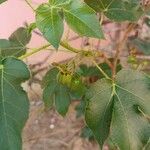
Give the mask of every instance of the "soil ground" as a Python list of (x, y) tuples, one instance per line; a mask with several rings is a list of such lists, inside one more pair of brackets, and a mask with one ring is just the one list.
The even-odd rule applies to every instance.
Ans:
[[(98, 145), (96, 142), (90, 142), (86, 139), (81, 138), (80, 133), (81, 133), (81, 129), (84, 127), (84, 123), (83, 118), (76, 119), (76, 114), (75, 107), (77, 104), (77, 102), (72, 103), (66, 117), (62, 117), (54, 110), (45, 111), (43, 105), (42, 101), (38, 98), (42, 96), (33, 96), (32, 90), (29, 89), (30, 93), (29, 98), (30, 96), (30, 115), (26, 125), (24, 129), (23, 136), (23, 150), (99, 150)], [(36, 90), (36, 95), (37, 93), (40, 95), (41, 91), (37, 92)]]

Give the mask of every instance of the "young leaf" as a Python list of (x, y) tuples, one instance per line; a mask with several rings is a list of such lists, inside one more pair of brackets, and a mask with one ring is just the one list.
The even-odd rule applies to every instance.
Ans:
[(63, 19), (61, 15), (60, 14), (60, 9), (59, 9), (55, 6), (48, 4), (43, 4), (39, 6), (36, 11), (36, 24), (39, 29), (43, 34), (46, 39), (57, 49), (59, 46), (60, 41), (64, 30)]
[(78, 0), (72, 0), (71, 3), (63, 7), (64, 15), (66, 21), (69, 26), (76, 32), (82, 36), (85, 36), (97, 38), (104, 38), (103, 33), (99, 24), (99, 22), (95, 13), (89, 6), (84, 3)]
[(104, 79), (97, 81), (91, 88), (88, 92), (88, 99), (89, 99), (86, 110), (86, 122), (93, 132), (101, 147), (103, 146), (104, 142), (109, 136), (115, 145), (122, 150), (141, 150), (148, 141), (150, 137), (150, 125), (148, 120), (145, 116), (150, 115), (150, 108), (149, 110), (150, 102), (150, 78), (144, 74), (140, 72), (131, 70), (121, 70), (117, 75), (115, 83), (111, 83), (111, 81)]
[(55, 90), (57, 86), (57, 75), (59, 72), (57, 68), (54, 68), (49, 71), (47, 73), (43, 79), (42, 86), (43, 90), (44, 88), (43, 95), (43, 99), (44, 103), (47, 108), (51, 108), (53, 106), (55, 97), (54, 96), (55, 94)]
[(143, 13), (143, 11), (141, 7), (140, 8), (140, 3), (139, 1), (129, 0), (131, 1), (121, 0), (85, 0), (86, 3), (92, 8), (98, 12), (103, 12), (109, 19), (120, 22), (121, 21), (129, 21), (133, 22), (138, 20)]
[(35, 28), (36, 30), (36, 23), (35, 22), (30, 24), (27, 26), (27, 31), (30, 35)]
[(46, 107), (50, 107), (51, 108), (55, 103), (56, 110), (63, 116), (65, 116), (68, 110), (70, 103), (71, 100), (69, 90), (66, 86), (61, 84), (61, 83), (58, 82), (57, 76), (59, 72), (60, 71), (56, 68), (54, 68), (47, 72), (47, 73), (43, 80), (43, 89), (44, 87), (43, 95), (43, 99)]
[(69, 90), (67, 87), (61, 84), (58, 84), (56, 88), (55, 95), (55, 102), (56, 110), (63, 116), (65, 116), (68, 111), (69, 106), (71, 101)]
[(31, 34), (28, 33), (26, 28), (21, 27), (19, 28), (13, 33), (12, 34), (9, 38), (9, 40), (5, 39), (0, 39), (0, 46), (1, 58), (3, 58), (9, 56), (13, 56), (18, 57), (24, 54), (25, 54), (26, 50), (26, 46), (29, 42), (31, 38)]
[(29, 71), (26, 65), (21, 61), (16, 59), (16, 58), (9, 57), (4, 59), (3, 59), (0, 65), (0, 79), (1, 77), (0, 86), (1, 93), (0, 96), (0, 136), (0, 149), (5, 150), (21, 150), (22, 148), (22, 141), (21, 136), (22, 130), (28, 117), (29, 108), (28, 99), (26, 94), (22, 88), (21, 83), (27, 81), (25, 80), (29, 79), (30, 75)]

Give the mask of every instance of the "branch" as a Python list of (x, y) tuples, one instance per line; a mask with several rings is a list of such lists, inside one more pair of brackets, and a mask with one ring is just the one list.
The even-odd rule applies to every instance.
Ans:
[(60, 44), (61, 46), (69, 50), (70, 51), (75, 52), (73, 53), (78, 53), (82, 51), (82, 50), (77, 49), (71, 46), (65, 41), (61, 41)]
[(118, 59), (120, 54), (127, 39), (129, 34), (135, 26), (135, 24), (130, 24), (125, 32), (125, 33), (122, 40), (119, 42), (116, 49), (116, 53), (114, 59), (113, 67), (112, 74), (112, 78), (115, 79), (117, 65)]
[(110, 78), (102, 69), (94, 60), (93, 63), (99, 70), (104, 76), (105, 78), (110, 80)]
[(48, 45), (45, 45), (41, 47), (37, 48), (33, 48), (31, 52), (27, 53), (24, 55), (18, 58), (22, 60), (36, 53), (49, 47), (50, 45), (51, 44), (46, 44)]
[(31, 9), (35, 12), (35, 9), (34, 8), (29, 1), (30, 0), (25, 0), (25, 1)]

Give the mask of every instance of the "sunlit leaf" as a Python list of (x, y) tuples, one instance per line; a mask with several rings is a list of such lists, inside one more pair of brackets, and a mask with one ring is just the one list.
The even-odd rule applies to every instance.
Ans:
[(64, 28), (63, 23), (63, 19), (60, 14), (59, 11), (61, 10), (59, 10), (54, 6), (49, 5), (51, 4), (44, 4), (40, 5), (36, 11), (36, 24), (39, 29), (43, 34), (46, 39), (56, 48), (60, 47), (59, 46), (60, 41), (63, 33)]
[(78, 0), (73, 0), (71, 3), (64, 7), (63, 8), (64, 12), (64, 16), (67, 23), (73, 30), (82, 36), (85, 36), (97, 38), (104, 38), (103, 33), (99, 24), (99, 22), (96, 15), (94, 11), (84, 3)]

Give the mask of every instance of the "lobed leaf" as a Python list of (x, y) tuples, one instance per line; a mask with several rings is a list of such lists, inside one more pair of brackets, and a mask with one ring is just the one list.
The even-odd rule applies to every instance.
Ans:
[(104, 38), (103, 33), (99, 24), (99, 22), (95, 13), (88, 5), (83, 2), (79, 0), (59, 0), (61, 1), (55, 0), (49, 0), (49, 3), (43, 4), (38, 7), (36, 11), (36, 24), (39, 29), (43, 34), (46, 39), (57, 49), (59, 47), (60, 41), (62, 37), (64, 29), (63, 19), (65, 18), (66, 21), (69, 26), (76, 32), (82, 36), (85, 36), (97, 38)]
[(79, 78), (76, 78), (76, 76), (71, 76), (63, 74), (63, 75), (61, 74), (57, 68), (52, 68), (52, 69), (48, 71), (43, 80), (43, 83), (42, 88), (44, 89), (43, 92), (43, 100), (45, 104), (46, 107), (50, 108), (54, 105), (57, 111), (63, 116), (65, 116), (68, 110), (70, 103), (72, 99), (80, 99), (85, 93), (85, 87), (84, 85)]
[(143, 11), (140, 5), (140, 1), (136, 0), (129, 0), (131, 1), (125, 0), (85, 0), (86, 3), (92, 8), (96, 11), (98, 12), (102, 12), (110, 19), (114, 21), (119, 21), (117, 22), (124, 21), (129, 21), (133, 22), (138, 20), (141, 16), (143, 13)]
[(59, 10), (54, 6), (50, 6), (50, 4), (43, 4), (39, 6), (36, 11), (36, 24), (39, 29), (43, 34), (46, 39), (57, 49), (59, 46), (60, 41), (63, 33), (64, 28), (63, 21), (62, 16), (61, 18), (59, 11), (61, 10)]
[(7, 39), (0, 39), (0, 50), (1, 54), (0, 57), (3, 58), (9, 56), (13, 56), (18, 57), (26, 53), (26, 46), (29, 42), (31, 38), (31, 35), (26, 28), (22, 27), (19, 28), (14, 32), (12, 34), (7, 41)]
[(56, 68), (54, 68), (47, 72), (47, 73), (43, 80), (43, 89), (44, 87), (43, 96), (43, 100), (45, 104), (46, 107), (51, 108), (55, 103), (56, 110), (63, 116), (65, 116), (68, 110), (70, 104), (71, 98), (69, 93), (69, 89), (65, 86), (58, 82), (57, 77), (57, 76), (59, 72), (60, 71)]
[(63, 10), (64, 10), (64, 16), (67, 23), (73, 30), (82, 36), (92, 37), (99, 38), (104, 38), (103, 33), (100, 27), (99, 22), (96, 15), (94, 11), (84, 3), (78, 0), (73, 0), (70, 5), (65, 6)]
[(115, 83), (111, 83), (111, 81), (104, 79), (97, 81), (89, 90), (87, 95), (88, 99), (85, 117), (88, 125), (91, 129), (100, 145), (101, 149), (106, 139), (109, 137), (118, 148), (122, 150), (141, 150), (147, 143), (150, 137), (150, 125), (148, 120), (146, 116), (150, 116), (150, 108), (149, 110), (150, 102), (150, 78), (144, 74), (140, 72), (131, 70), (121, 70), (117, 75)]

